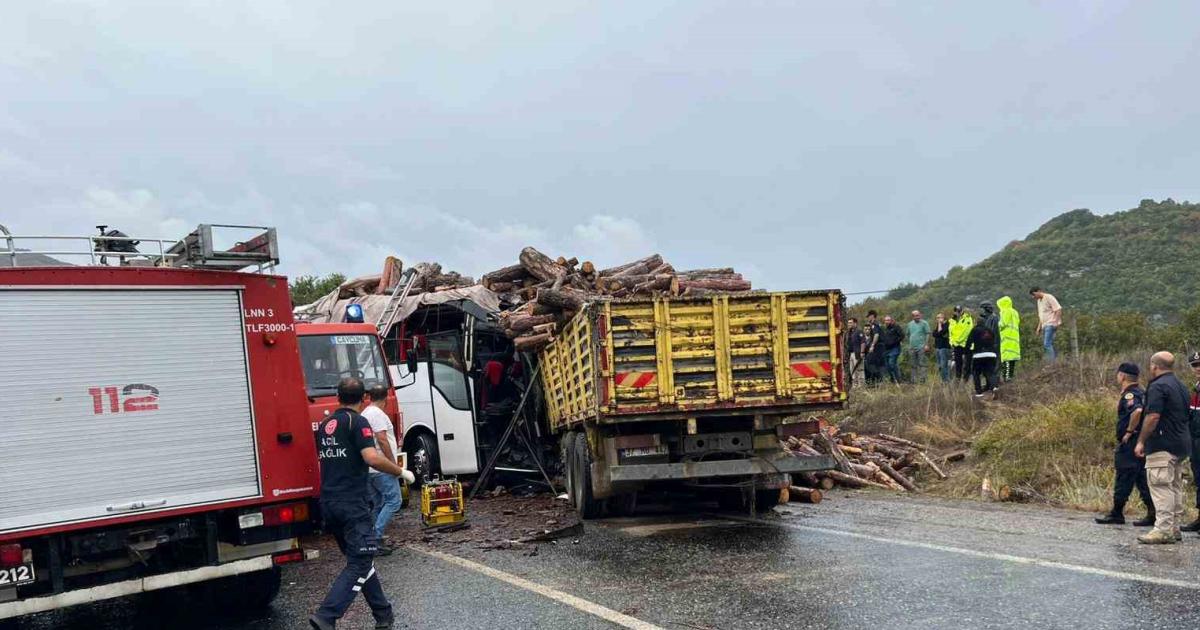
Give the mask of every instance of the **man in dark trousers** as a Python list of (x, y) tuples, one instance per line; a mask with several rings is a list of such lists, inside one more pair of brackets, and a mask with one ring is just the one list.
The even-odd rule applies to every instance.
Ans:
[(1117, 381), (1121, 389), (1118, 402), (1116, 430), (1117, 440), (1114, 456), (1114, 463), (1116, 471), (1112, 509), (1109, 514), (1094, 519), (1098, 524), (1125, 524), (1124, 509), (1132, 490), (1136, 487), (1147, 509), (1147, 515), (1133, 524), (1137, 526), (1152, 526), (1155, 521), (1155, 510), (1146, 477), (1144, 460), (1133, 455), (1142, 419), (1145, 395), (1138, 383), (1140, 369), (1136, 364), (1127, 362), (1117, 367)]
[(989, 324), (985, 312), (978, 320), (968, 337), (967, 347), (972, 359), (972, 367), (971, 372), (974, 380), (975, 398), (983, 398), (984, 394), (995, 390), (995, 376), (999, 350), (998, 341), (998, 332)]
[(369, 604), (378, 630), (390, 628), (394, 625), (393, 609), (385, 595), (372, 562), (378, 551), (378, 543), (368, 497), (368, 467), (390, 475), (401, 476), (404, 470), (377, 450), (373, 431), (368, 421), (358, 413), (367, 405), (364, 383), (359, 378), (347, 377), (338, 382), (337, 393), (340, 407), (321, 422), (316, 433), (321, 477), (320, 501), (325, 530), (333, 534), (340, 549), (346, 558), (346, 566), (334, 581), (329, 593), (316, 613), (310, 617), (309, 624), (315, 630), (332, 630), (360, 591)]
[(877, 321), (877, 312), (872, 310), (867, 313), (866, 322), (863, 331), (863, 339), (862, 343), (864, 360), (864, 373), (865, 381), (868, 386), (874, 386), (882, 380), (883, 360), (883, 349), (880, 343), (881, 329)]
[[(1190, 356), (1189, 362), (1194, 377), (1198, 379), (1192, 390), (1190, 401), (1190, 434), (1192, 445), (1190, 460), (1193, 483), (1196, 487), (1196, 507), (1200, 510), (1200, 351), (1194, 353)], [(1181, 527), (1181, 531), (1200, 531), (1200, 515), (1196, 520), (1189, 524)]]
[(901, 347), (905, 339), (904, 329), (889, 315), (885, 315), (883, 327), (880, 336), (880, 343), (883, 349), (883, 356), (889, 380), (894, 384), (900, 384), (899, 359), (902, 351)]
[(1190, 391), (1174, 374), (1175, 357), (1169, 351), (1153, 354), (1150, 363), (1151, 380), (1147, 388), (1144, 417), (1135, 452), (1136, 457), (1145, 457), (1148, 483), (1156, 510), (1156, 522), (1152, 531), (1136, 539), (1144, 544), (1173, 544), (1183, 539), (1180, 528), (1184, 508), (1182, 471), (1182, 460), (1190, 454), (1189, 414)]
[(847, 327), (845, 333), (845, 347), (844, 352), (846, 365), (848, 366), (847, 375), (847, 388), (851, 388), (855, 383), (857, 370), (862, 361), (863, 341), (864, 341), (862, 332), (858, 327), (858, 322), (857, 318), (852, 317), (847, 320)]

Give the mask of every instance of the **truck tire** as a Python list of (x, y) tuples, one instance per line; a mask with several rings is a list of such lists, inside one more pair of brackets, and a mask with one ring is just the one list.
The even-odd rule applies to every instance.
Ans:
[(756, 513), (764, 513), (770, 511), (779, 504), (780, 496), (780, 490), (776, 489), (770, 489), (766, 490), (755, 490), (755, 509)]
[(281, 570), (278, 566), (273, 568), (240, 575), (231, 578), (227, 588), (221, 589), (224, 591), (219, 597), (230, 601), (234, 610), (251, 612), (260, 610), (269, 606), (278, 594), (281, 586)]
[(593, 493), (590, 469), (591, 459), (586, 434), (582, 432), (576, 435), (573, 463), (575, 492), (574, 500), (577, 511), (582, 519), (592, 519), (600, 516), (603, 507), (602, 502), (594, 498)]
[(438, 469), (436, 446), (432, 438), (429, 434), (422, 432), (415, 435), (411, 444), (405, 444), (408, 457), (408, 469), (412, 472), (416, 479), (413, 487), (420, 488), (426, 478), (432, 478)]
[(638, 495), (636, 491), (632, 491), (613, 496), (607, 499), (607, 504), (610, 514), (614, 516), (632, 516), (636, 509)]

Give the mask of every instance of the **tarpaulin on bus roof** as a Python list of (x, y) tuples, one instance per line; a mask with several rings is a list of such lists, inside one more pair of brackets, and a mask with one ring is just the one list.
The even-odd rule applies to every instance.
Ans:
[[(298, 321), (304, 321), (314, 323), (342, 323), (347, 305), (359, 304), (364, 308), (364, 322), (375, 323), (383, 314), (391, 297), (387, 295), (369, 295), (339, 299), (336, 290), (312, 304), (295, 307), (294, 313)], [(393, 321), (401, 322), (422, 306), (446, 304), (462, 300), (465, 306), (474, 305), (486, 316), (496, 315), (500, 310), (500, 300), (497, 294), (479, 284), (468, 287), (456, 288), (423, 293), (405, 298)], [(473, 313), (478, 317), (481, 313)]]

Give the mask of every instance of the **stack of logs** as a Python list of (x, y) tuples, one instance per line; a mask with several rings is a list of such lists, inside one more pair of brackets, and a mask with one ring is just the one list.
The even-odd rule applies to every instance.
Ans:
[[(385, 294), (395, 287), (401, 276), (401, 265), (399, 260), (390, 256), (385, 263), (384, 272), (380, 274), (355, 278), (345, 282), (338, 287), (339, 299)], [(440, 291), (471, 286), (475, 284), (472, 278), (453, 271), (443, 271), (441, 265), (436, 263), (420, 263), (413, 266), (417, 271), (417, 276), (409, 295)]]
[(589, 261), (580, 262), (577, 258), (551, 258), (534, 248), (527, 247), (520, 252), (518, 264), (487, 273), (480, 279), (483, 286), (499, 294), (506, 303), (518, 305), (501, 315), (501, 323), (507, 334), (515, 339), (516, 349), (523, 351), (536, 351), (548, 344), (557, 330), (573, 317), (589, 299), (598, 296), (626, 297), (639, 296), (705, 296), (713, 293), (747, 291), (752, 284), (730, 268), (677, 271), (657, 254), (608, 269), (598, 269)]
[[(900, 492), (920, 492), (913, 479), (918, 471), (927, 470), (941, 479), (946, 479), (947, 475), (926, 453), (918, 443), (888, 434), (868, 436), (851, 433), (838, 433), (836, 427), (827, 426), (809, 439), (790, 437), (780, 445), (795, 456), (809, 456), (832, 455), (836, 462), (836, 469), (812, 473), (802, 473), (794, 478), (801, 485), (793, 486), (788, 494), (793, 501), (820, 502), (820, 490), (829, 490), (836, 486), (855, 488), (876, 488)], [(817, 494), (815, 501), (811, 500), (814, 490)]]

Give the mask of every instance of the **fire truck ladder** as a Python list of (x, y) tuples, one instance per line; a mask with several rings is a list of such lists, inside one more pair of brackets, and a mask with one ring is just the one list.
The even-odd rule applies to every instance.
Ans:
[(385, 338), (391, 327), (395, 322), (396, 317), (404, 300), (408, 297), (419, 276), (417, 267), (409, 267), (404, 271), (392, 292), (386, 307), (376, 323), (378, 333), (381, 338)]

